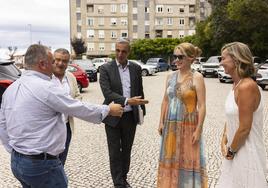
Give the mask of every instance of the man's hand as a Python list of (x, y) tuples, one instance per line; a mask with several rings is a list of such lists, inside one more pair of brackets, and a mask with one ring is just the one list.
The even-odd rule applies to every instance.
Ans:
[(109, 110), (109, 115), (113, 116), (117, 116), (121, 117), (123, 113), (123, 109), (121, 105), (120, 104), (116, 104), (112, 103), (110, 105), (109, 103), (110, 112)]
[(128, 105), (142, 105), (150, 103), (148, 102), (150, 101), (141, 98), (141, 96), (134, 96), (136, 97), (129, 98), (127, 102)]

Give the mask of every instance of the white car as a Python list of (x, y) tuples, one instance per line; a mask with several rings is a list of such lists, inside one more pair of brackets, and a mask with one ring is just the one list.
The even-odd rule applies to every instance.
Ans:
[(142, 71), (142, 76), (154, 75), (157, 71), (157, 67), (152, 65), (147, 65), (140, 61), (136, 60), (129, 60), (129, 61), (137, 64), (141, 67)]
[(94, 58), (92, 61), (93, 64), (99, 73), (99, 70), (100, 66), (110, 61), (112, 61), (112, 59), (110, 58)]
[(218, 76), (219, 80), (221, 83), (225, 83), (230, 82), (230, 83), (233, 82), (233, 81), (230, 75), (225, 73), (224, 70), (223, 66), (220, 66), (217, 71), (218, 71)]
[(265, 63), (260, 66), (257, 72), (257, 76), (256, 81), (259, 86), (263, 89), (265, 89), (265, 88), (268, 84), (268, 61), (265, 62)]

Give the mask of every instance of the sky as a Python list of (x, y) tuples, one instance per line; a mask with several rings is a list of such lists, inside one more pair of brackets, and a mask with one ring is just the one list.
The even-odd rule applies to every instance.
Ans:
[(65, 48), (70, 49), (70, 37), (69, 4), (69, 0), (0, 0), (0, 50), (7, 49), (8, 46), (17, 46), (18, 50), (25, 49), (32, 43), (32, 44), (40, 42), (44, 45), (48, 46), (54, 49), (62, 47)]

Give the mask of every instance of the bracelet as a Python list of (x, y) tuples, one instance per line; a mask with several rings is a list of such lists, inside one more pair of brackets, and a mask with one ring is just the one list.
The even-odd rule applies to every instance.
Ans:
[(229, 146), (227, 150), (227, 156), (234, 157), (237, 152), (236, 152)]

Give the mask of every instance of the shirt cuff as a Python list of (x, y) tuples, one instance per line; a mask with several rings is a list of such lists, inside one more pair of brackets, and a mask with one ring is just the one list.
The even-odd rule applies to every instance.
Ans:
[(105, 119), (108, 115), (110, 111), (110, 107), (107, 105), (103, 105), (101, 112), (101, 120)]
[(127, 104), (128, 99), (127, 97), (124, 103), (124, 106), (128, 105)]

